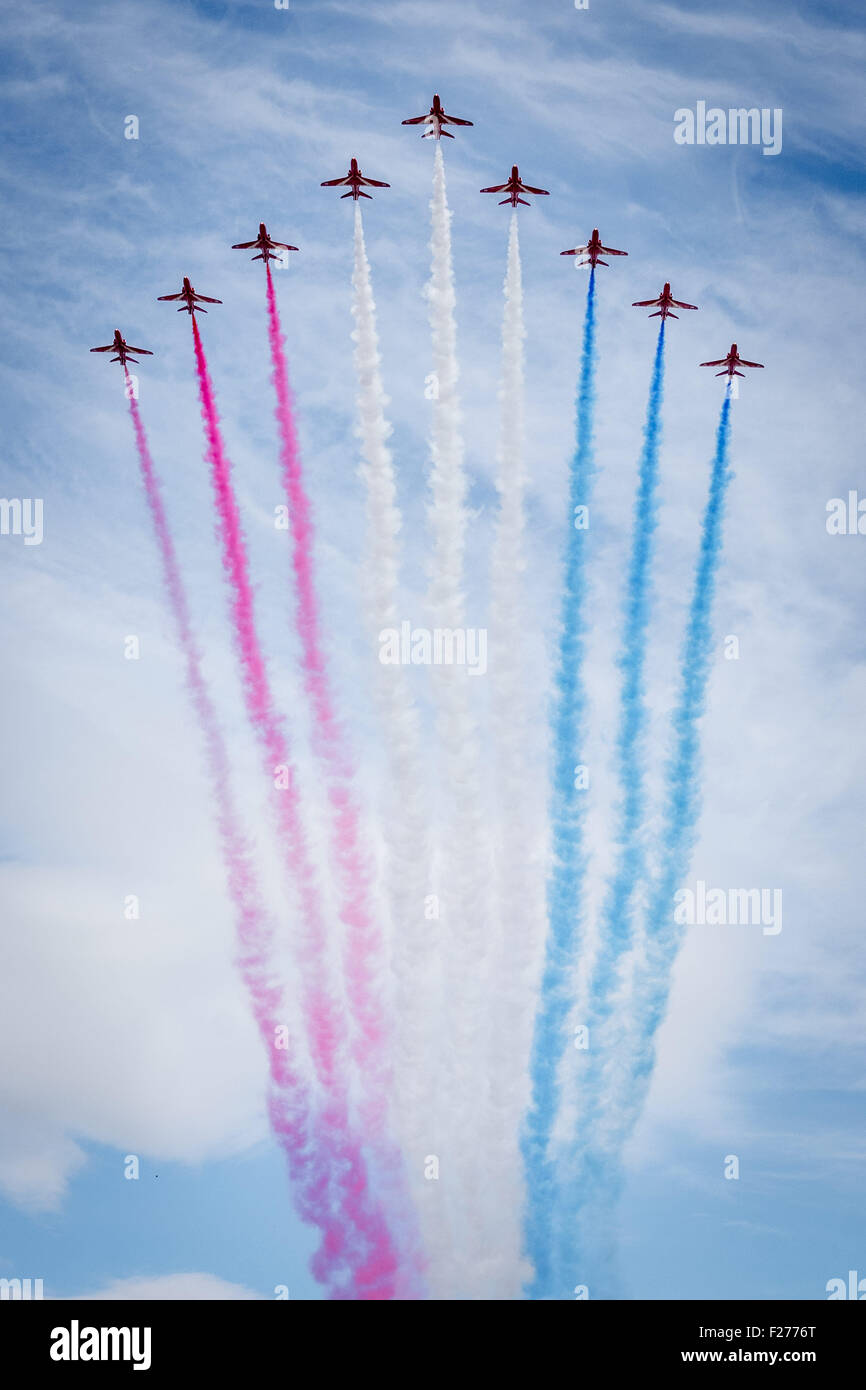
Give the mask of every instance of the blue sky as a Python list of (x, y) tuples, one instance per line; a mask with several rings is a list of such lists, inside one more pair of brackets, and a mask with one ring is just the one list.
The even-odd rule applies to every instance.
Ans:
[[(624, 1284), (631, 1297), (821, 1297), (827, 1279), (864, 1266), (862, 1021), (863, 537), (828, 537), (825, 504), (863, 483), (862, 335), (856, 291), (864, 282), (863, 156), (860, 126), (866, 34), (854, 4), (612, 4), (341, 3), (114, 3), (40, 3), (3, 12), (1, 377), (4, 406), (2, 495), (45, 498), (45, 542), (36, 548), (3, 536), (5, 776), (2, 847), (4, 961), (0, 1014), (6, 1069), (0, 1085), (0, 1274), (41, 1277), (52, 1294), (92, 1293), (124, 1280), (197, 1273), (267, 1298), (281, 1281), (298, 1297), (317, 1296), (305, 1267), (310, 1241), (295, 1219), (263, 1118), (263, 1066), (231, 963), (231, 932), (205, 790), (141, 495), (118, 371), (86, 353), (118, 328), (158, 354), (141, 367), (141, 401), (250, 815), (256, 815), (250, 749), (227, 641), (186, 321), (155, 298), (178, 288), (181, 275), (225, 302), (203, 325), (245, 516), (274, 678), (287, 709), (299, 705), (283, 548), (269, 521), (278, 493), (260, 270), (228, 247), (259, 224), (302, 248), (278, 280), (318, 531), (319, 570), (335, 675), (372, 801), (382, 763), (356, 595), (363, 534), (350, 333), (351, 205), (318, 185), (357, 156), (364, 171), (393, 185), (364, 208), (409, 551), (403, 577), (408, 615), (425, 591), (426, 372), (430, 146), (399, 121), (427, 109), (433, 92), (476, 125), (448, 146), (466, 440), (471, 477), (470, 620), (484, 621), (493, 505), (501, 295), (508, 213), (477, 192), (511, 167), (552, 192), (520, 215), (527, 323), (531, 630), (523, 635), (534, 700), (543, 715), (557, 599), (584, 276), (557, 254), (599, 230), (630, 257), (599, 273), (598, 525), (589, 678), (599, 765), (609, 756), (620, 587), (655, 328), (630, 305), (672, 282), (674, 294), (702, 306), (669, 333), (651, 697), (654, 747), (661, 751), (721, 386), (696, 364), (731, 344), (767, 367), (743, 385), (733, 429), (734, 485), (717, 607), (717, 632), (740, 637), (740, 661), (716, 663), (705, 730), (705, 810), (691, 877), (720, 885), (783, 887), (786, 925), (777, 938), (746, 928), (694, 928), (681, 956), (648, 1109), (631, 1147), (621, 1232)], [(672, 138), (675, 110), (707, 105), (783, 108), (783, 152), (773, 159), (752, 147), (678, 147)], [(598, 882), (609, 862), (603, 791), (593, 845)], [(542, 815), (546, 783), (540, 743), (537, 783), (526, 791)], [(122, 1180), (123, 1154), (142, 1154), (140, 1183)], [(143, 660), (122, 661), (124, 634), (141, 635)], [(121, 916), (126, 892), (145, 904), (134, 927)], [(741, 1155), (740, 1182), (721, 1178), (726, 1153)], [(123, 138), (127, 115), (140, 117), (140, 139)]]

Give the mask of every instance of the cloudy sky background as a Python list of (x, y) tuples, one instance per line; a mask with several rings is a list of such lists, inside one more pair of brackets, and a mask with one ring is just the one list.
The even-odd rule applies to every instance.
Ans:
[[(370, 700), (375, 663), (360, 622), (357, 575), (364, 541), (350, 336), (351, 203), (318, 186), (357, 154), (364, 171), (393, 185), (364, 208), (408, 544), (404, 614), (423, 622), (429, 343), (424, 297), (432, 146), (399, 122), (428, 108), (432, 95), (477, 124), (445, 149), (452, 210), (466, 440), (472, 481), (469, 623), (484, 624), (493, 512), (501, 292), (508, 214), (477, 189), (505, 178), (512, 163), (552, 195), (520, 213), (527, 322), (531, 631), (518, 634), (541, 724), (556, 617), (584, 277), (558, 251), (586, 240), (593, 226), (630, 257), (600, 272), (598, 462), (590, 681), (595, 717), (589, 763), (603, 769), (612, 736), (620, 590), (655, 327), (629, 305), (671, 280), (674, 294), (702, 306), (669, 331), (652, 677), (654, 770), (660, 765), (721, 384), (696, 364), (737, 344), (767, 369), (746, 382), (734, 410), (732, 490), (716, 631), (739, 636), (740, 661), (716, 661), (705, 728), (705, 812), (691, 876), (718, 886), (783, 888), (784, 930), (694, 927), (680, 959), (649, 1106), (632, 1145), (621, 1236), (624, 1285), (633, 1297), (822, 1297), (826, 1280), (866, 1265), (863, 1210), (862, 713), (866, 688), (862, 616), (865, 538), (827, 535), (826, 500), (863, 489), (863, 158), (859, 127), (866, 39), (854, 5), (613, 3), (382, 4), (136, 3), (38, 3), (3, 11), (2, 289), (3, 496), (45, 498), (45, 543), (2, 537), (5, 741), (2, 862), (4, 970), (0, 971), (0, 1275), (44, 1278), (47, 1294), (129, 1293), (167, 1278), (165, 1294), (317, 1296), (305, 1266), (311, 1237), (296, 1223), (263, 1115), (264, 1064), (231, 962), (232, 933), (199, 756), (139, 485), (120, 373), (86, 351), (120, 331), (158, 354), (139, 369), (144, 413), (249, 815), (261, 814), (224, 617), (186, 318), (155, 302), (185, 275), (225, 302), (202, 322), (260, 587), (262, 626), (284, 708), (299, 707), (284, 538), (270, 520), (279, 499), (260, 269), (227, 248), (264, 222), (301, 251), (277, 278), (318, 529), (319, 572), (337, 683), (374, 805), (383, 745)], [(673, 111), (696, 104), (783, 108), (783, 152), (675, 145)], [(609, 860), (604, 776), (592, 831), (597, 884)], [(544, 764), (540, 737), (533, 800), (543, 814)], [(142, 1155), (140, 1182), (122, 1179), (126, 1153)], [(124, 894), (141, 895), (142, 919), (124, 921)], [(140, 635), (142, 660), (123, 660), (125, 635)], [(728, 1153), (741, 1157), (740, 1182), (721, 1177)], [(140, 139), (124, 139), (126, 115), (140, 117)], [(261, 853), (278, 892), (264, 822)]]

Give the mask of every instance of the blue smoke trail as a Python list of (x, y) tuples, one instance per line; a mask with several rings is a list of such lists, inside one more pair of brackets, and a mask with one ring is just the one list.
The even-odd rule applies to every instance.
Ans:
[(681, 690), (672, 720), (673, 750), (666, 768), (666, 809), (661, 834), (659, 871), (653, 885), (645, 919), (644, 959), (638, 965), (634, 981), (632, 1011), (636, 1032), (625, 1068), (625, 1081), (617, 1083), (609, 1104), (615, 1114), (602, 1139), (593, 1143), (585, 1161), (585, 1213), (592, 1223), (598, 1247), (604, 1251), (598, 1267), (602, 1279), (610, 1262), (612, 1215), (623, 1186), (622, 1152), (642, 1110), (655, 1064), (655, 1036), (666, 1012), (672, 970), (684, 931), (674, 918), (674, 893), (687, 872), (696, 835), (701, 803), (699, 722), (704, 711), (713, 647), (712, 615), (727, 490), (731, 480), (729, 453), (731, 400), (727, 395), (721, 409), (691, 601), (682, 651)]
[(603, 1101), (604, 1025), (611, 1015), (621, 962), (631, 943), (637, 892), (647, 876), (643, 832), (646, 798), (642, 737), (646, 726), (645, 668), (650, 609), (650, 574), (658, 516), (658, 484), (664, 375), (665, 322), (662, 318), (657, 337), (638, 472), (638, 484), (634, 507), (632, 547), (623, 608), (624, 630), (618, 665), (622, 674), (617, 752), (617, 763), (621, 794), (617, 815), (616, 842), (620, 849), (602, 915), (598, 953), (594, 964), (588, 1023), (590, 1043), (586, 1056), (585, 1101), (580, 1117), (581, 1139), (563, 1161), (560, 1175), (558, 1232), (559, 1244), (558, 1282), (564, 1289), (574, 1282), (568, 1266), (574, 1262), (574, 1219), (583, 1199), (582, 1161)]
[(581, 893), (585, 862), (582, 791), (576, 784), (575, 767), (584, 733), (586, 697), (581, 671), (585, 645), (586, 551), (587, 511), (595, 475), (593, 440), (595, 353), (595, 267), (591, 268), (587, 294), (576, 410), (576, 446), (570, 470), (569, 503), (570, 528), (566, 555), (561, 626), (552, 716), (553, 780), (551, 807), (553, 866), (547, 892), (549, 925), (539, 1007), (536, 1018), (530, 1066), (532, 1095), (521, 1144), (527, 1180), (525, 1246), (536, 1273), (528, 1291), (532, 1298), (547, 1298), (551, 1292), (552, 1219), (556, 1186), (548, 1149), (560, 1099), (559, 1068), (566, 1042), (565, 1031), (572, 1002), (575, 963), (582, 934)]
[(693, 593), (683, 649), (681, 694), (673, 716), (674, 752), (667, 766), (668, 808), (663, 832), (660, 870), (646, 916), (647, 966), (641, 982), (643, 1007), (641, 1033), (643, 1048), (635, 1074), (637, 1080), (648, 1080), (654, 1063), (654, 1035), (666, 1012), (671, 969), (682, 939), (682, 928), (674, 919), (674, 894), (687, 871), (696, 836), (701, 804), (699, 722), (704, 710), (713, 647), (712, 612), (717, 570), (722, 548), (722, 528), (727, 490), (732, 477), (729, 464), (731, 397), (726, 395), (720, 414), (707, 504), (705, 511)]

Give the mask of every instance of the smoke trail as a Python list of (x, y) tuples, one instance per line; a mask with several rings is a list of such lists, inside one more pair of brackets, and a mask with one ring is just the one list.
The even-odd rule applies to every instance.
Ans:
[(324, 772), (332, 829), (331, 844), (340, 904), (346, 989), (353, 1025), (350, 1046), (361, 1089), (361, 1118), (365, 1135), (375, 1146), (379, 1163), (388, 1182), (390, 1203), (398, 1203), (404, 1180), (402, 1160), (387, 1134), (391, 1067), (386, 1048), (384, 984), (384, 945), (371, 900), (371, 871), (368, 846), (364, 845), (354, 787), (355, 772), (334, 707), (322, 639), (314, 572), (312, 513), (304, 482), (282, 333), (271, 269), (265, 266), (269, 338), (281, 449), (281, 468), (292, 534), (292, 561), (296, 594), (296, 626), (301, 646), (301, 664), (313, 719), (313, 746)]
[[(391, 959), (394, 981), (395, 1048), (394, 1053), (394, 1115), (407, 1160), (411, 1192), (420, 1211), (427, 1247), (440, 1250), (444, 1225), (436, 1207), (437, 1183), (425, 1180), (425, 1158), (437, 1150), (433, 1115), (436, 1048), (433, 1008), (437, 973), (434, 930), (424, 914), (425, 900), (431, 891), (431, 850), (420, 746), (419, 720), (404, 665), (377, 663), (375, 695), (383, 727), (387, 730), (388, 802), (384, 819), (385, 855), (383, 874), (388, 894), (392, 930)], [(365, 617), (369, 640), (378, 647), (380, 632), (399, 628), (400, 515), (392, 456), (387, 442), (392, 429), (386, 418), (387, 402), (382, 383), (375, 309), (361, 213), (355, 209), (353, 282), (354, 356), (358, 387), (358, 432), (362, 455), (361, 475), (366, 489), (367, 534), (364, 585)]]
[(254, 603), (245, 542), (231, 476), (231, 466), (225, 453), (214, 396), (197, 322), (193, 316), (193, 338), (207, 450), (218, 515), (223, 569), (230, 588), (235, 641), (241, 667), (246, 709), (265, 756), (267, 776), (285, 771), (287, 784), (276, 793), (276, 815), (286, 862), (300, 906), (299, 929), (294, 939), (301, 979), (303, 1007), (314, 1067), (326, 1098), (325, 1117), (341, 1145), (340, 1196), (346, 1220), (356, 1227), (366, 1246), (364, 1258), (355, 1271), (358, 1298), (393, 1298), (398, 1261), (386, 1223), (370, 1190), (365, 1158), (350, 1129), (345, 1057), (340, 1043), (341, 1021), (330, 977), (327, 936), (313, 867), (304, 831), (287, 738), (273, 703), (269, 680), (255, 625)]
[(354, 776), (334, 709), (322, 643), (313, 572), (313, 527), (309, 500), (304, 485), (283, 347), (283, 340), (271, 273), (267, 267), (267, 298), (273, 377), (277, 398), (276, 416), (280, 432), (282, 480), (286, 490), (293, 543), (292, 559), (297, 599), (296, 625), (301, 644), (302, 670), (313, 713), (313, 746), (326, 772), (328, 798), (333, 818), (333, 850), (341, 902), (340, 918), (347, 930), (345, 934), (349, 999), (358, 1032), (355, 1058), (363, 1075), (378, 1082), (378, 1124), (382, 1125), (386, 1090), (382, 1002), (376, 968), (382, 949), (369, 898), (370, 874), (366, 853), (362, 847), (358, 813), (353, 786)]
[[(445, 810), (440, 849), (447, 1044), (443, 1058), (448, 1096), (447, 1115), (442, 1117), (447, 1137), (442, 1161), (447, 1173), (453, 1248), (451, 1270), (438, 1272), (451, 1278), (451, 1297), (457, 1288), (466, 1296), (486, 1293), (491, 1244), (487, 1217), (490, 1194), (485, 1172), (488, 1156), (480, 1146), (489, 1120), (490, 1098), (486, 1077), (486, 1032), (484, 971), (490, 920), (490, 847), (481, 801), (477, 729), (472, 707), (473, 683), (466, 667), (441, 665), (433, 668), (436, 723), (441, 743)], [(429, 522), (433, 541), (429, 605), (434, 629), (465, 632), (464, 560), (467, 522), (467, 487), (459, 405), (454, 283), (444, 161), (439, 147), (434, 159), (430, 278), (427, 289), (431, 329), (435, 391), (432, 417)]]
[(661, 834), (659, 870), (650, 894), (632, 987), (633, 1026), (626, 1058), (611, 1058), (608, 1109), (604, 1127), (589, 1155), (587, 1178), (587, 1207), (593, 1207), (601, 1275), (610, 1252), (609, 1222), (623, 1185), (622, 1150), (642, 1111), (655, 1063), (655, 1037), (666, 1011), (672, 971), (684, 930), (674, 919), (674, 892), (686, 874), (696, 834), (701, 802), (699, 725), (704, 709), (712, 655), (712, 609), (722, 544), (722, 528), (727, 491), (732, 475), (729, 468), (730, 398), (726, 396), (721, 409), (691, 601), (683, 644), (680, 693), (672, 718), (673, 750), (666, 769), (666, 804)]
[(527, 696), (525, 660), (519, 638), (526, 625), (525, 577), (525, 502), (524, 345), (523, 299), (517, 211), (511, 217), (504, 296), (497, 487), (499, 500), (491, 567), (491, 732), (496, 761), (495, 782), (499, 811), (495, 849), (495, 886), (498, 929), (492, 952), (491, 991), (494, 1013), (489, 1056), (495, 1126), (487, 1151), (499, 1169), (494, 1191), (502, 1213), (497, 1234), (498, 1264), (490, 1297), (517, 1300), (530, 1273), (522, 1258), (520, 1214), (525, 1204), (524, 1179), (519, 1143), (521, 1122), (529, 1101), (528, 1070), (537, 982), (544, 937), (543, 879), (539, 882), (539, 852), (533, 810), (527, 791), (533, 782), (530, 730), (532, 716)]
[(145, 492), (161, 560), (164, 582), (185, 666), (185, 680), (196, 719), (204, 739), (209, 782), (212, 789), (229, 894), (235, 914), (239, 966), (248, 993), (251, 1008), (268, 1057), (270, 1074), (269, 1116), (274, 1134), (286, 1157), (296, 1205), (301, 1217), (319, 1227), (323, 1242), (312, 1263), (312, 1271), (334, 1297), (343, 1297), (349, 1286), (349, 1253), (344, 1225), (332, 1208), (329, 1176), (336, 1157), (328, 1136), (320, 1133), (311, 1112), (311, 1098), (303, 1078), (297, 1041), (289, 1034), (285, 1047), (276, 1048), (278, 1030), (287, 1028), (280, 1013), (281, 989), (272, 979), (271, 952), (272, 931), (241, 830), (231, 790), (227, 752), (212, 699), (203, 674), (176, 552), (138, 405), (127, 373), (127, 393)]
[(553, 865), (547, 891), (549, 924), (539, 1006), (535, 1022), (531, 1062), (532, 1098), (522, 1140), (528, 1188), (525, 1234), (526, 1249), (536, 1272), (529, 1291), (533, 1298), (552, 1296), (552, 1222), (556, 1199), (556, 1182), (549, 1147), (561, 1096), (560, 1067), (566, 1045), (566, 1030), (573, 993), (575, 968), (582, 937), (582, 882), (586, 860), (583, 838), (582, 784), (575, 771), (584, 734), (586, 700), (582, 672), (586, 627), (586, 534), (595, 469), (593, 442), (595, 351), (595, 267), (591, 269), (587, 293), (576, 414), (576, 446), (570, 470), (569, 539), (566, 554), (563, 602), (551, 726), (554, 758), (551, 815)]
[(701, 804), (699, 722), (704, 711), (712, 654), (712, 609), (723, 538), (722, 531), (727, 490), (732, 477), (729, 464), (731, 397), (725, 396), (721, 409), (694, 584), (683, 649), (681, 694), (673, 716), (674, 750), (666, 769), (667, 807), (663, 831), (660, 869), (646, 914), (646, 974), (636, 983), (641, 1005), (641, 1048), (636, 1074), (636, 1117), (654, 1064), (654, 1036), (666, 1012), (671, 970), (684, 933), (673, 915), (674, 893), (687, 871), (696, 836)]
[(557, 1281), (562, 1290), (574, 1284), (570, 1267), (574, 1259), (574, 1216), (580, 1206), (583, 1186), (580, 1161), (586, 1145), (590, 1142), (604, 1098), (602, 1071), (608, 1050), (614, 1043), (607, 1030), (619, 986), (622, 961), (631, 943), (638, 892), (646, 880), (646, 866), (643, 827), (646, 806), (644, 736), (646, 721), (645, 667), (650, 609), (650, 573), (658, 514), (658, 477), (664, 373), (665, 320), (660, 321), (638, 471), (638, 487), (634, 506), (631, 556), (627, 575), (622, 645), (618, 663), (622, 676), (617, 752), (620, 793), (616, 827), (617, 861), (602, 913), (598, 951), (594, 961), (588, 1018), (590, 1046), (584, 1055), (583, 1101), (579, 1117), (580, 1134), (558, 1171), (560, 1253)]

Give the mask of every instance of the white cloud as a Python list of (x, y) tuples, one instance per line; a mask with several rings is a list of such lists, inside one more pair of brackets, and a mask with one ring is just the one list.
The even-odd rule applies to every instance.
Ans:
[(262, 1295), (243, 1286), (229, 1282), (208, 1273), (191, 1272), (150, 1277), (118, 1279), (96, 1292), (73, 1295), (74, 1301), (138, 1301), (247, 1301), (261, 1299)]

